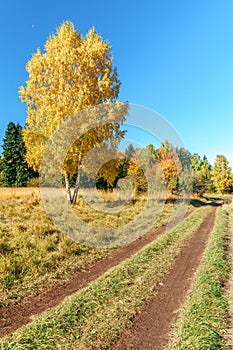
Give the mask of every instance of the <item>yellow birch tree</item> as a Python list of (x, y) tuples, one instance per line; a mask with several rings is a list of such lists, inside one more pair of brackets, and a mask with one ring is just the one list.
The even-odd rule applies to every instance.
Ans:
[[(26, 82), (26, 86), (21, 86), (19, 92), (21, 100), (27, 104), (27, 112), (26, 127), (23, 133), (24, 141), (27, 149), (26, 158), (27, 163), (35, 170), (39, 170), (42, 155), (46, 143), (57, 128), (68, 119), (76, 115), (79, 119), (79, 112), (94, 106), (117, 102), (120, 107), (120, 113), (116, 113), (115, 117), (109, 125), (101, 124), (88, 132), (77, 140), (72, 146), (66, 157), (62, 171), (65, 177), (68, 199), (68, 203), (75, 203), (79, 186), (80, 168), (83, 158), (87, 152), (97, 144), (112, 137), (118, 142), (124, 135), (119, 126), (124, 122), (128, 107), (126, 103), (117, 101), (120, 85), (117, 69), (113, 67), (113, 61), (110, 44), (102, 39), (100, 35), (92, 27), (85, 37), (76, 31), (72, 22), (65, 22), (57, 28), (56, 33), (50, 36), (46, 42), (42, 52), (39, 48), (26, 65), (26, 69), (29, 76)], [(71, 198), (69, 179), (74, 173), (78, 174), (73, 198)]]
[(164, 176), (164, 180), (167, 187), (171, 192), (172, 194), (178, 191), (178, 179), (180, 175), (182, 170), (180, 161), (177, 152), (174, 148), (172, 144), (170, 144), (166, 141), (163, 141), (161, 147), (157, 150), (156, 151), (156, 156), (158, 160)]
[(223, 193), (226, 192), (230, 192), (233, 187), (233, 176), (231, 167), (229, 167), (229, 163), (225, 156), (221, 155), (217, 155), (214, 164), (214, 166), (211, 172), (211, 179), (215, 188), (216, 188), (217, 192)]

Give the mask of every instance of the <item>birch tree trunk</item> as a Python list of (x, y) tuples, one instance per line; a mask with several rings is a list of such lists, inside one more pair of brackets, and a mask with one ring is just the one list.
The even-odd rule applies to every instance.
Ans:
[(70, 185), (69, 180), (67, 174), (65, 177), (66, 192), (67, 196), (68, 204), (72, 204), (72, 200), (71, 196)]
[(80, 170), (78, 170), (76, 181), (74, 191), (72, 200), (72, 204), (76, 204), (78, 193), (80, 182)]
[(81, 148), (79, 154), (78, 164), (77, 169), (77, 173), (76, 171), (77, 175), (75, 185), (74, 191), (72, 199), (72, 204), (76, 204), (78, 193), (79, 188), (80, 184), (81, 173), (80, 173), (82, 165), (81, 166), (82, 152), (82, 145), (81, 143)]

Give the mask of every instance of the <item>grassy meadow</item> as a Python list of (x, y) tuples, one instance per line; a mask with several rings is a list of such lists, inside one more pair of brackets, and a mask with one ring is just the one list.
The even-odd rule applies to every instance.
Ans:
[[(2, 350), (17, 349), (110, 349), (111, 345), (129, 323), (134, 314), (139, 311), (145, 301), (156, 294), (156, 286), (171, 267), (176, 257), (208, 215), (214, 202), (222, 203), (232, 199), (228, 196), (219, 197), (210, 195), (203, 198), (193, 198), (189, 207), (195, 209), (174, 228), (166, 232), (142, 248), (139, 252), (108, 271), (83, 289), (66, 298), (60, 305), (45, 312), (41, 315), (33, 317), (33, 322), (17, 330), (14, 334), (1, 339), (0, 346)], [(49, 218), (42, 204), (39, 188), (0, 188), (0, 306), (9, 305), (52, 285), (56, 282), (68, 278), (71, 274), (115, 252), (118, 248), (104, 249), (78, 244), (67, 236), (59, 232)], [(218, 207), (214, 227), (185, 303), (181, 311), (178, 324), (172, 335), (174, 341), (169, 344), (169, 349), (222, 349), (225, 344), (231, 344), (230, 335), (232, 331), (232, 282), (228, 286), (228, 294), (226, 290), (226, 281), (232, 274), (232, 230), (233, 208), (231, 203)], [(117, 193), (99, 192), (100, 198), (95, 203), (91, 191), (79, 198), (78, 203), (71, 208), (80, 215), (83, 220), (92, 224), (114, 229), (135, 219), (144, 208), (147, 199), (143, 197), (120, 203), (125, 206), (125, 210), (114, 212), (114, 204), (117, 198)], [(168, 200), (151, 230), (155, 229), (162, 224), (166, 224), (174, 210), (174, 199)], [(96, 209), (101, 206), (103, 198), (113, 209), (112, 213), (104, 214)], [(229, 239), (229, 251), (229, 260), (226, 250)], [(94, 206), (86, 204), (84, 196), (89, 198), (87, 202)], [(151, 203), (156, 206), (156, 199)]]
[[(41, 202), (40, 196), (40, 192), (38, 188), (0, 188), (0, 305), (6, 305), (12, 302), (18, 301), (24, 297), (34, 293), (39, 289), (51, 287), (57, 281), (66, 278), (74, 272), (84, 268), (88, 265), (93, 263), (112, 253), (113, 249), (102, 249), (78, 244), (65, 235), (59, 232), (50, 220)], [(141, 209), (144, 205), (145, 199), (139, 200), (132, 204), (128, 204), (127, 209), (120, 214), (109, 214), (105, 216), (101, 213), (89, 207), (89, 212), (87, 206), (81, 198), (75, 208), (80, 214), (83, 220), (94, 222), (109, 227), (116, 227), (125, 223), (132, 219)], [(173, 208), (173, 204), (170, 203), (165, 206), (161, 215), (155, 224), (154, 228), (165, 222), (169, 216)], [(115, 193), (109, 195), (108, 201), (114, 200)], [(107, 196), (103, 192), (100, 196)]]
[(210, 206), (205, 206), (196, 210), (185, 219), (174, 229), (160, 236), (153, 242), (147, 245), (131, 258), (126, 260), (110, 270), (88, 286), (68, 298), (58, 306), (35, 318), (34, 322), (20, 329), (13, 335), (5, 338), (1, 343), (1, 349), (60, 349), (111, 349), (111, 342), (119, 335), (121, 330), (130, 322), (130, 318), (138, 310), (145, 300), (156, 294), (155, 286), (170, 268), (176, 256), (210, 212)]

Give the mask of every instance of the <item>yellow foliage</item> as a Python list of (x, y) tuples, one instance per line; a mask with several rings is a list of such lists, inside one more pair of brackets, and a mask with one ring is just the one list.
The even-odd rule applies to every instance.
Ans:
[(118, 158), (114, 158), (116, 159), (112, 159), (103, 165), (98, 172), (98, 176), (101, 177), (102, 177), (107, 181), (108, 185), (113, 186), (115, 182), (118, 175), (118, 171), (120, 164), (120, 159)]
[(231, 167), (229, 167), (229, 163), (224, 155), (217, 155), (214, 165), (214, 166), (211, 172), (211, 178), (214, 185), (217, 191), (221, 193), (228, 192), (233, 188), (233, 176)]
[(164, 176), (166, 182), (168, 182), (173, 178), (177, 178), (179, 173), (178, 172), (177, 165), (173, 159), (171, 158), (169, 159), (164, 159), (160, 161), (160, 165), (162, 169)]
[(128, 174), (132, 183), (134, 187), (135, 192), (146, 192), (148, 189), (148, 182), (145, 174), (143, 168), (143, 161), (139, 159), (135, 154), (128, 162)]
[[(21, 86), (19, 90), (21, 100), (27, 104), (27, 114), (26, 127), (23, 134), (25, 143), (27, 149), (26, 160), (35, 170), (39, 170), (41, 158), (45, 143), (59, 126), (69, 118), (75, 115), (79, 116), (79, 112), (85, 109), (112, 101), (116, 101), (119, 93), (120, 82), (117, 75), (117, 71), (112, 65), (111, 46), (101, 38), (92, 27), (84, 38), (77, 32), (71, 22), (65, 22), (57, 29), (56, 34), (50, 36), (46, 42), (43, 51), (39, 49), (31, 58), (26, 67), (29, 77), (26, 83), (26, 87)], [(100, 126), (94, 130), (90, 130), (73, 145), (70, 150), (63, 168), (64, 173), (73, 174), (90, 148), (114, 135), (119, 139), (124, 135), (119, 130), (119, 126), (124, 120), (125, 109), (114, 118), (111, 124)], [(81, 128), (82, 120), (79, 122)]]

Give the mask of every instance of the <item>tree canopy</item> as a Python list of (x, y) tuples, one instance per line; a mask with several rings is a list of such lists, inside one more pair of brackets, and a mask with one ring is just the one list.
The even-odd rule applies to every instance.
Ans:
[(211, 172), (211, 178), (215, 187), (217, 191), (221, 193), (228, 192), (232, 191), (233, 187), (233, 176), (231, 167), (229, 167), (229, 163), (225, 156), (221, 155), (217, 155), (216, 160), (215, 158), (214, 166)]
[(205, 192), (209, 190), (211, 186), (211, 166), (208, 161), (208, 160), (205, 155), (202, 159), (198, 153), (194, 153), (191, 157), (191, 164), (193, 175), (193, 192), (199, 195), (203, 195), (204, 193)]
[[(57, 29), (56, 34), (51, 35), (44, 45), (44, 51), (38, 49), (26, 66), (29, 76), (25, 87), (20, 87), (20, 99), (27, 104), (27, 114), (26, 127), (24, 131), (24, 139), (27, 149), (26, 160), (35, 170), (39, 170), (40, 164), (46, 141), (49, 140), (54, 131), (69, 119), (75, 115), (79, 118), (81, 114), (79, 112), (98, 105), (117, 102), (120, 85), (117, 69), (113, 67), (113, 61), (110, 44), (102, 39), (100, 35), (92, 27), (85, 37), (78, 33), (71, 22), (65, 22)], [(119, 125), (123, 123), (127, 109), (127, 104), (121, 103), (121, 113), (117, 113), (109, 125), (103, 123), (93, 129), (89, 130), (74, 143), (67, 154), (63, 167), (63, 173), (67, 179), (77, 173), (78, 180), (78, 170), (86, 153), (97, 144), (110, 138), (120, 139), (124, 134)], [(91, 113), (86, 118), (85, 122), (88, 123), (88, 118), (98, 118)], [(84, 122), (80, 119), (80, 125)]]

